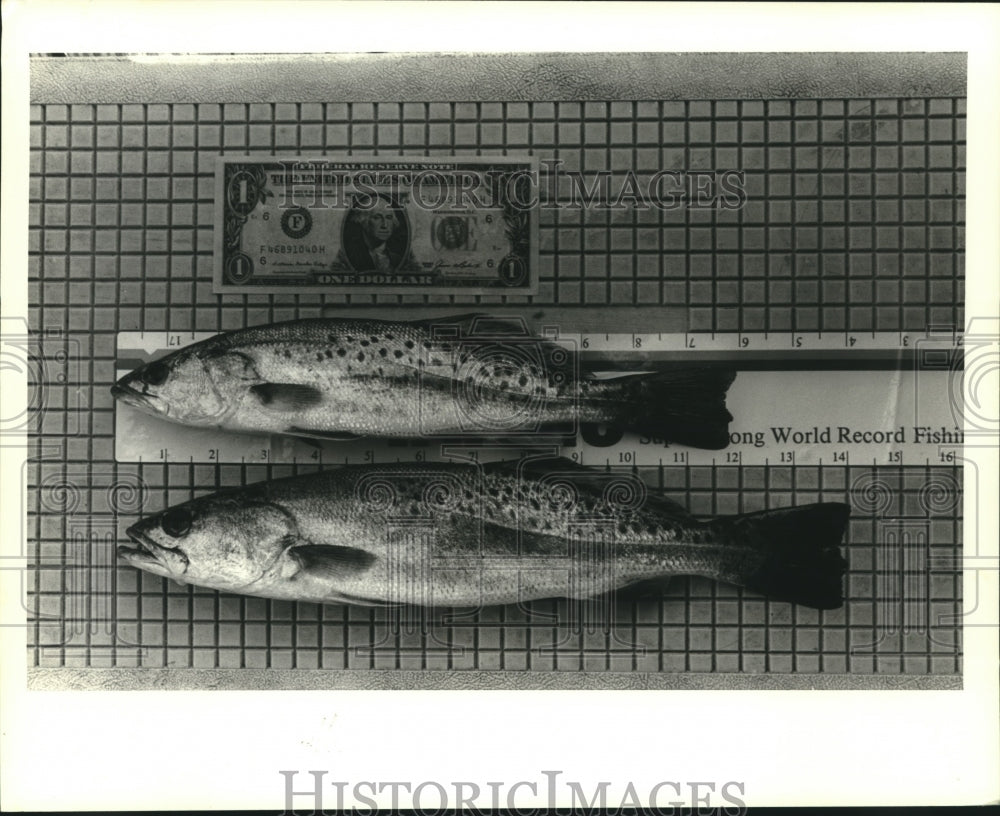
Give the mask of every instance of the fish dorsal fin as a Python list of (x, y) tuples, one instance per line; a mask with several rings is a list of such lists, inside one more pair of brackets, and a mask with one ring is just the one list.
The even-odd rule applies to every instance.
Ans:
[(377, 557), (368, 551), (358, 548), (334, 545), (312, 544), (304, 544), (289, 548), (288, 553), (298, 564), (301, 571), (321, 577), (342, 577), (346, 575), (355, 576), (366, 571), (377, 561)]
[(454, 327), (463, 335), (467, 334), (470, 328), (480, 320), (486, 319), (490, 316), (485, 313), (468, 313), (464, 314), (424, 318), (408, 321), (409, 325), (424, 329), (430, 332), (439, 328), (443, 329)]
[(428, 318), (411, 321), (411, 325), (418, 326), (434, 334), (446, 334), (451, 327), (458, 331), (458, 336), (464, 338), (473, 338), (479, 335), (491, 338), (504, 337), (531, 337), (531, 332), (527, 325), (517, 317), (495, 316), (484, 313), (469, 313), (466, 314)]
[(579, 464), (566, 457), (551, 456), (527, 459), (509, 460), (487, 463), (482, 466), (485, 474), (514, 475), (520, 473), (529, 478), (537, 479), (548, 476), (555, 472), (562, 473), (572, 473), (583, 478), (597, 474), (604, 474), (604, 471), (599, 471)]
[(323, 401), (323, 392), (314, 386), (292, 383), (279, 383), (265, 382), (251, 386), (249, 390), (258, 400), (261, 405), (269, 409), (277, 411), (299, 411), (314, 407)]
[(654, 510), (664, 516), (683, 519), (688, 519), (692, 518), (690, 511), (685, 507), (672, 499), (656, 494), (647, 494), (645, 503), (647, 508)]

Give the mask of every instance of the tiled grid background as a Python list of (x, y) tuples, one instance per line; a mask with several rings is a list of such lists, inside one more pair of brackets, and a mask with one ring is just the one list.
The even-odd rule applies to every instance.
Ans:
[[(171, 585), (129, 569), (112, 570), (114, 540), (143, 506), (151, 510), (189, 498), (192, 490), (286, 475), (283, 468), (177, 466), (132, 468), (114, 463), (111, 397), (117, 330), (219, 331), (268, 320), (313, 316), (336, 297), (212, 295), (214, 159), (220, 152), (472, 154), (495, 151), (562, 159), (569, 170), (612, 170), (612, 190), (630, 168), (642, 177), (661, 169), (744, 169), (750, 201), (737, 213), (542, 211), (539, 304), (687, 304), (689, 330), (908, 330), (961, 324), (963, 292), (964, 99), (876, 100), (563, 103), (183, 105), (37, 105), (32, 107), (30, 303), (32, 328), (65, 332), (70, 354), (65, 382), (47, 380), (36, 462), (29, 469), (28, 538), (34, 548), (28, 587), (32, 617), (68, 616), (69, 626), (35, 623), (29, 654), (32, 665), (257, 666), (394, 666), (399, 652), (394, 645), (360, 657), (349, 646), (379, 630), (379, 613), (241, 599)], [(515, 610), (490, 610), (442, 635), (448, 644), (472, 643), (464, 655), (422, 657), (416, 667), (949, 673), (960, 670), (956, 625), (879, 643), (875, 653), (853, 654), (851, 648), (876, 640), (877, 611), (870, 600), (853, 600), (845, 610), (823, 614), (749, 599), (707, 582), (678, 582), (665, 600), (628, 603), (618, 611), (628, 642), (647, 645), (644, 657), (631, 647), (614, 659), (603, 634), (571, 637), (554, 655), (532, 651), (553, 638), (551, 623), (527, 625)], [(844, 469), (700, 469), (663, 471), (664, 485), (698, 512), (724, 512), (824, 498), (843, 501), (850, 476)], [(878, 528), (869, 509), (852, 522), (849, 597), (871, 599)], [(930, 518), (931, 541), (951, 556), (961, 539), (955, 506)], [(934, 576), (932, 590), (949, 615), (959, 602), (957, 572)], [(919, 468), (901, 477), (909, 486), (903, 500), (912, 504), (928, 474)], [(119, 639), (142, 644), (142, 654), (107, 632), (104, 620), (114, 621)], [(140, 498), (128, 492), (138, 479), (146, 487)], [(53, 459), (40, 459), (45, 445), (57, 446)], [(423, 299), (379, 296), (385, 304)]]
[[(51, 307), (84, 301), (118, 307), (117, 329), (212, 330), (242, 326), (245, 306), (261, 302), (275, 308), (317, 304), (316, 299), (211, 294), (215, 157), (221, 153), (313, 153), (452, 155), (509, 152), (562, 160), (566, 170), (611, 171), (611, 191), (619, 190), (629, 169), (643, 181), (659, 170), (745, 170), (748, 202), (741, 210), (540, 211), (540, 288), (533, 304), (687, 304), (689, 331), (923, 330), (928, 326), (961, 326), (963, 294), (965, 100), (939, 99), (493, 103), (35, 105), (32, 109), (32, 269), (46, 286), (33, 300)], [(400, 303), (400, 296), (381, 296), (379, 302)]]
[[(697, 514), (733, 513), (819, 501), (851, 501), (853, 508), (847, 542), (846, 606), (823, 612), (763, 599), (705, 579), (676, 579), (661, 597), (623, 598), (614, 603), (611, 634), (600, 624), (592, 632), (566, 623), (585, 612), (566, 601), (534, 602), (531, 614), (512, 606), (486, 609), (448, 625), (430, 615), (426, 634), (408, 620), (394, 622), (390, 612), (332, 605), (296, 604), (243, 597), (178, 585), (126, 566), (114, 567), (115, 532), (133, 521), (145, 498), (150, 509), (225, 485), (291, 475), (292, 467), (87, 465), (52, 462), (33, 465), (28, 520), (33, 568), (27, 577), (31, 608), (30, 663), (37, 666), (224, 668), (432, 669), (953, 674), (961, 672), (960, 617), (961, 470), (955, 468), (733, 467), (643, 468), (639, 473), (651, 486), (688, 505)], [(601, 605), (585, 607), (602, 622)], [(900, 545), (899, 534), (909, 535), (909, 545)]]

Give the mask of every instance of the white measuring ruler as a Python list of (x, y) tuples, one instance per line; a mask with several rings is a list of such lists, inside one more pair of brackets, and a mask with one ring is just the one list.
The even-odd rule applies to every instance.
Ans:
[[(689, 448), (655, 438), (591, 427), (573, 429), (569, 434), (515, 438), (500, 444), (472, 439), (324, 441), (279, 435), (257, 435), (188, 428), (144, 414), (121, 403), (116, 404), (116, 457), (119, 462), (327, 465), (442, 460), (453, 450), (482, 461), (515, 457), (543, 446), (586, 465), (924, 465), (954, 462), (962, 444), (961, 425), (960, 336), (913, 336), (912, 346), (891, 345), (888, 335), (868, 335), (868, 349), (890, 354), (909, 347), (917, 354), (903, 370), (869, 370), (850, 356), (830, 358), (826, 366), (788, 370), (788, 347), (772, 366), (751, 361), (738, 336), (717, 334), (714, 341), (729, 345), (726, 356), (709, 359), (714, 366), (724, 363), (739, 371), (726, 400), (732, 416), (729, 447), (718, 451)], [(118, 377), (144, 362), (212, 335), (208, 333), (145, 333), (120, 333)], [(632, 350), (630, 335), (560, 336), (571, 347), (578, 343), (585, 367), (589, 356)], [(634, 335), (674, 345), (672, 351), (683, 335)], [(791, 341), (789, 336), (767, 336), (771, 352), (780, 350), (774, 344)], [(692, 365), (705, 358), (689, 350), (680, 359)], [(703, 347), (702, 354), (727, 350)]]
[(584, 354), (602, 352), (727, 352), (736, 354), (750, 352), (778, 352), (784, 355), (793, 352), (825, 351), (848, 352), (875, 351), (882, 352), (915, 349), (929, 344), (959, 347), (962, 343), (962, 333), (950, 330), (919, 332), (890, 331), (852, 332), (737, 332), (605, 333), (559, 334), (559, 339), (575, 341)]
[[(779, 361), (819, 355), (818, 359), (866, 360), (866, 353), (882, 355), (889, 359), (946, 351), (961, 352), (964, 334), (951, 328), (922, 332), (760, 332), (756, 333), (718, 332), (567, 333), (555, 329), (547, 330), (543, 324), (542, 335), (547, 340), (553, 340), (579, 352), (584, 368), (610, 354), (619, 354), (637, 362), (659, 361), (663, 359), (697, 361), (707, 354), (721, 355), (737, 369), (759, 355)], [(195, 342), (214, 336), (213, 332), (119, 332), (117, 345), (120, 358), (125, 350), (137, 350), (151, 357), (158, 357)]]

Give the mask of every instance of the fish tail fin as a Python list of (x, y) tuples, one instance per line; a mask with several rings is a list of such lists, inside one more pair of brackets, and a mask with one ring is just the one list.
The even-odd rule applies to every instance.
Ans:
[(724, 448), (729, 444), (729, 422), (733, 419), (726, 406), (726, 394), (736, 375), (731, 369), (683, 369), (643, 376), (637, 383), (638, 388), (632, 397), (635, 409), (630, 425), (632, 430), (688, 446), (716, 450)]
[(849, 505), (840, 503), (820, 503), (715, 519), (709, 523), (720, 544), (741, 548), (755, 556), (736, 560), (735, 574), (726, 577), (749, 590), (774, 598), (818, 609), (835, 609), (843, 605), (843, 577), (847, 564), (840, 551), (840, 544), (846, 530), (850, 513)]

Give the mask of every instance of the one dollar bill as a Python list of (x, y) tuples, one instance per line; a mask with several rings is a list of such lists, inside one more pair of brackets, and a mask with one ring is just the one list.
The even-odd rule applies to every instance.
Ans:
[(233, 293), (343, 293), (510, 294), (534, 292), (537, 281), (537, 166), (532, 158), (497, 157), (413, 158), (331, 158), (271, 157), (260, 159), (242, 156), (221, 158), (217, 172), (215, 292)]

